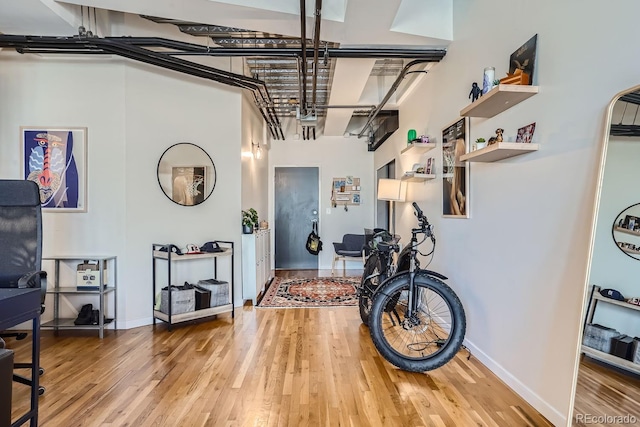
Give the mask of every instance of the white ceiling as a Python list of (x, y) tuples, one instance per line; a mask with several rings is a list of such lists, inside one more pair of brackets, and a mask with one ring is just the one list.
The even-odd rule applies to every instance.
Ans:
[[(297, 37), (300, 33), (300, 0), (134, 0), (68, 0), (64, 2), (51, 0), (0, 0), (0, 34), (71, 36), (77, 34), (78, 26), (83, 22), (80, 5), (106, 10), (240, 28)], [(447, 46), (452, 37), (452, 0), (323, 0), (322, 8), (321, 40), (340, 43), (340, 47), (438, 48)], [(373, 83), (370, 76), (373, 60), (337, 59), (333, 78), (334, 84), (329, 105), (371, 105), (372, 95), (365, 88), (380, 85), (380, 78)], [(329, 110), (325, 127), (327, 135), (343, 135), (352, 110)], [(307, 38), (312, 37), (315, 0), (306, 0)], [(166, 25), (157, 25), (158, 37), (165, 37)], [(192, 43), (205, 44), (201, 39), (194, 39)], [(113, 34), (98, 34), (105, 37)]]

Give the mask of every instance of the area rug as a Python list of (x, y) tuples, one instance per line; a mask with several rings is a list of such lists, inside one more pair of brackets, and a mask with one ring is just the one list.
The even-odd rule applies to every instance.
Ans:
[(356, 295), (356, 285), (360, 284), (361, 277), (330, 277), (308, 278), (280, 278), (276, 277), (271, 284), (257, 307), (285, 308), (325, 307), (332, 306), (355, 306), (358, 302)]

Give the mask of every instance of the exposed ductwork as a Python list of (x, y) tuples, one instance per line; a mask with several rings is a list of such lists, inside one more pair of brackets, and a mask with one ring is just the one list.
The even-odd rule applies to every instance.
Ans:
[[(375, 118), (414, 64), (439, 61), (447, 54), (445, 49), (336, 48), (334, 43), (320, 41), (321, 0), (316, 0), (313, 45), (310, 49), (304, 33), (296, 43), (305, 43), (298, 47), (234, 47), (216, 47), (154, 37), (108, 37), (104, 38), (83, 36), (65, 37), (53, 37), (10, 35), (0, 35), (0, 47), (12, 48), (21, 53), (104, 54), (112, 54), (251, 91), (255, 102), (274, 139), (285, 139), (280, 119), (299, 114), (304, 139), (315, 137), (316, 126), (318, 117), (325, 114), (327, 108), (335, 108), (328, 104), (331, 75), (328, 58), (380, 58), (380, 75), (386, 75), (400, 68), (403, 58), (418, 58), (406, 66), (381, 104), (374, 108), (366, 106), (358, 107), (360, 115), (368, 113), (369, 121), (357, 136), (362, 137), (372, 125)], [(188, 56), (241, 56), (248, 57), (246, 63), (252, 71), (245, 76), (206, 66), (187, 60)], [(311, 80), (307, 79), (309, 68), (313, 72)], [(386, 64), (396, 61), (388, 70)], [(320, 65), (321, 52), (324, 67)], [(320, 46), (324, 45), (322, 53)]]
[[(358, 134), (358, 138), (362, 137), (372, 125), (373, 121), (393, 94), (397, 90), (405, 76), (409, 73), (409, 69), (416, 65), (427, 62), (431, 62), (431, 61), (419, 59), (409, 62), (401, 71), (393, 84), (379, 105), (373, 110), (371, 112), (365, 124), (362, 129)], [(372, 149), (373, 141), (369, 141), (369, 148), (371, 152), (376, 149), (379, 144)]]

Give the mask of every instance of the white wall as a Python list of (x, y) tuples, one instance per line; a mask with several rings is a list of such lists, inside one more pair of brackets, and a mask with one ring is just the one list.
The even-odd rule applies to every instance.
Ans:
[[(586, 265), (600, 138), (606, 106), (617, 92), (638, 83), (637, 70), (640, 59), (627, 54), (640, 32), (632, 17), (640, 9), (634, 1), (621, 1), (614, 8), (597, 1), (534, 2), (494, 0), (486, 1), (458, 0), (454, 2), (454, 39), (444, 60), (434, 68), (400, 110), (400, 129), (376, 152), (375, 167), (399, 156), (408, 128), (423, 129), (440, 140), (441, 128), (459, 117), (459, 111), (467, 105), (471, 82), (480, 81), (485, 66), (496, 66), (496, 76), (505, 76), (511, 53), (537, 32), (538, 40), (535, 83), (540, 85), (540, 94), (491, 119), (471, 119), (471, 139), (491, 135), (497, 126), (505, 129), (505, 135), (513, 135), (519, 127), (536, 121), (536, 139), (542, 146), (538, 152), (496, 163), (471, 165), (470, 219), (442, 219), (441, 214), (442, 190), (437, 180), (419, 186), (412, 196), (420, 201), (435, 225), (439, 241), (432, 267), (450, 277), (450, 283), (465, 305), (468, 323), (467, 342), (476, 356), (558, 426), (567, 422), (579, 339), (578, 335), (585, 287)], [(401, 210), (399, 230), (406, 237), (413, 220), (409, 203)], [(593, 22), (612, 31), (595, 31), (585, 22)], [(441, 171), (440, 147), (435, 154)], [(600, 54), (607, 56), (604, 63), (597, 60)], [(515, 20), (514, 16), (526, 16), (527, 20)]]
[[(116, 60), (53, 58), (44, 59), (2, 51), (0, 58), (0, 110), (0, 177), (19, 178), (19, 126), (86, 126), (88, 130), (88, 213), (44, 213), (44, 255), (71, 254), (114, 254), (118, 256), (119, 300), (120, 327), (132, 327), (149, 323), (151, 319), (151, 243), (173, 243), (183, 247), (188, 243), (202, 244), (210, 240), (227, 240), (236, 242), (235, 273), (235, 303), (241, 305), (241, 287), (239, 245), (241, 232), (240, 221), (241, 183), (240, 138), (241, 92), (236, 89), (149, 66)], [(169, 200), (160, 189), (156, 175), (158, 161), (165, 149), (178, 142), (191, 142), (200, 146), (212, 157), (217, 171), (216, 187), (208, 200), (199, 206), (182, 207)], [(230, 269), (221, 262), (220, 274)]]
[[(264, 120), (252, 100), (248, 98), (248, 92), (242, 95), (241, 134), (242, 166), (242, 184), (241, 189), (242, 195), (241, 202), (242, 210), (256, 209), (260, 221), (268, 219), (268, 170), (270, 139), (266, 132)], [(262, 153), (260, 160), (256, 156), (256, 146), (251, 143), (260, 145)]]
[[(612, 226), (619, 214), (629, 206), (640, 203), (640, 198), (634, 188), (640, 156), (640, 138), (610, 137), (608, 147), (595, 237), (593, 257), (589, 279), (589, 284), (594, 284), (604, 288), (612, 288), (618, 290), (627, 298), (640, 296), (637, 278), (640, 273), (640, 261), (629, 257), (616, 246), (612, 236)], [(593, 322), (614, 328), (620, 332), (632, 336), (640, 336), (640, 317), (636, 313), (607, 304), (599, 304), (594, 317)], [(640, 238), (615, 232), (616, 236), (622, 241), (640, 245)], [(635, 211), (627, 212), (628, 214), (640, 216), (640, 207), (635, 206)]]
[[(274, 224), (273, 181), (276, 167), (319, 167), (320, 179), (319, 208), (319, 234), (323, 243), (323, 249), (319, 255), (319, 269), (330, 269), (334, 253), (332, 242), (340, 242), (344, 234), (362, 234), (364, 227), (373, 227), (375, 199), (374, 187), (373, 154), (368, 152), (364, 139), (336, 137), (320, 137), (316, 140), (294, 140), (290, 138), (286, 140), (273, 141), (269, 157), (269, 168), (271, 172), (269, 176), (270, 223)], [(346, 213), (343, 205), (332, 209), (330, 198), (333, 177), (344, 177), (348, 174), (361, 179), (361, 202), (359, 206), (350, 205)], [(360, 261), (347, 261), (346, 269), (363, 268)]]
[[(126, 211), (123, 196), (125, 192), (125, 166), (122, 160), (125, 156), (124, 105), (124, 66), (119, 62), (85, 58), (71, 59), (53, 58), (39, 59), (35, 56), (21, 55), (5, 51), (0, 54), (0, 179), (20, 179), (20, 126), (52, 126), (87, 127), (88, 212), (84, 213), (53, 213), (43, 210), (43, 256), (65, 254), (124, 254), (124, 228)], [(51, 319), (53, 310), (48, 309), (43, 316), (43, 322)], [(120, 305), (124, 303), (124, 293), (119, 293)], [(67, 313), (67, 305), (62, 303), (62, 309)]]

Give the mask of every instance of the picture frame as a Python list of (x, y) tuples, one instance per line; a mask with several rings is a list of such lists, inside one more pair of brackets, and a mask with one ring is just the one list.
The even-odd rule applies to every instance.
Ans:
[(529, 74), (529, 85), (533, 85), (535, 66), (537, 43), (537, 34), (536, 34), (510, 55), (509, 72), (510, 75), (514, 74), (517, 69), (521, 69), (523, 73)]
[(470, 164), (460, 160), (460, 156), (469, 152), (470, 148), (470, 122), (469, 117), (463, 117), (444, 127), (442, 133), (442, 155), (443, 217), (456, 218), (469, 218), (469, 214)]
[(535, 122), (523, 127), (518, 129), (516, 139), (516, 143), (531, 143), (535, 129), (536, 124)]
[(87, 212), (87, 127), (57, 127), (35, 126), (20, 126), (20, 169), (21, 179), (31, 180), (38, 184), (42, 210), (48, 212)]
[(193, 206), (202, 203), (206, 198), (206, 184), (207, 170), (206, 166), (174, 166), (172, 169), (172, 200), (179, 204), (186, 206)]

